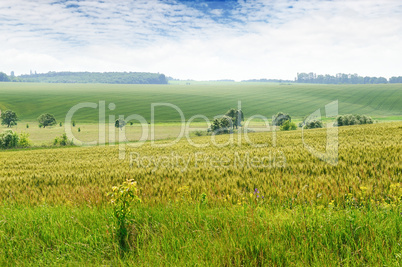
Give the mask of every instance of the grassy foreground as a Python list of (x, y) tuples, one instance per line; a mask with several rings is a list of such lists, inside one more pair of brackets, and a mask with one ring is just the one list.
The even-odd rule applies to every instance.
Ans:
[[(278, 132), (274, 147), (272, 133), (249, 133), (250, 144), (242, 135), (242, 144), (238, 144), (238, 135), (233, 136), (234, 144), (216, 148), (209, 136), (194, 138), (193, 142), (198, 145), (207, 144), (204, 148), (192, 146), (185, 139), (168, 147), (156, 147), (149, 143), (137, 148), (126, 146), (126, 160), (118, 160), (118, 146), (6, 151), (0, 153), (0, 265), (123, 265), (127, 264), (148, 265), (208, 265), (337, 266), (341, 265), (352, 266), (397, 266), (401, 264), (402, 186), (402, 123), (394, 123), (339, 127), (339, 163), (334, 167), (312, 156), (302, 145), (301, 131)], [(128, 219), (128, 248), (121, 249), (117, 238), (116, 221), (112, 214), (113, 208), (106, 193), (127, 179), (135, 179), (138, 183), (140, 203), (132, 207), (133, 212)], [(304, 141), (318, 150), (326, 149), (326, 129), (304, 131)], [(216, 137), (215, 143), (222, 145), (230, 140), (229, 134)], [(262, 149), (254, 144), (269, 144)], [(204, 192), (207, 200), (201, 200)]]
[(329, 208), (319, 209), (308, 206), (302, 206), (291, 209), (274, 210), (268, 207), (255, 206), (202, 208), (194, 204), (174, 204), (160, 207), (139, 206), (135, 209), (130, 238), (130, 249), (125, 253), (121, 252), (113, 234), (111, 210), (107, 208), (52, 206), (45, 205), (33, 207), (11, 206), (0, 206), (0, 265), (91, 265), (123, 265), (169, 266), (173, 265), (256, 266), (266, 265), (279, 266), (295, 265), (300, 266), (312, 265), (317, 266), (399, 266), (402, 260), (401, 247), (401, 227), (402, 223), (401, 208), (393, 210), (366, 207), (358, 209), (351, 207), (344, 209)]

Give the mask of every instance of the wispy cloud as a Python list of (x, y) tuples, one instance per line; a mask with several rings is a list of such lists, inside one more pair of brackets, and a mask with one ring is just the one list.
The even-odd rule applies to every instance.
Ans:
[(26, 73), (31, 69), (44, 73), (51, 70), (126, 71), (144, 71), (161, 72), (179, 78), (212, 79), (228, 78), (239, 79), (270, 77), (293, 78), (298, 71), (313, 71), (321, 73), (357, 72), (363, 75), (402, 75), (402, 55), (399, 51), (402, 46), (402, 7), (398, 0), (374, 1), (366, 0), (344, 1), (295, 0), (281, 1), (195, 1), (153, 0), (149, 1), (73, 0), (68, 1), (46, 0), (31, 1), (27, 0), (0, 1), (0, 71)]

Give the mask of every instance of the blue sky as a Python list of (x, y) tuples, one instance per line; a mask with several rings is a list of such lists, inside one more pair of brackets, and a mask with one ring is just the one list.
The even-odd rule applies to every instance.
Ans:
[(402, 74), (402, 4), (397, 0), (374, 1), (370, 0), (329, 1), (307, 0), (260, 1), (256, 0), (238, 1), (198, 1), (152, 0), (148, 1), (72, 0), (0, 0), (0, 71), (8, 73), (13, 70), (16, 74), (29, 73), (30, 69), (38, 72), (59, 71), (136, 71), (159, 72), (176, 78), (197, 80), (269, 78), (294, 79), (297, 72), (312, 72), (334, 74), (340, 72), (389, 77)]

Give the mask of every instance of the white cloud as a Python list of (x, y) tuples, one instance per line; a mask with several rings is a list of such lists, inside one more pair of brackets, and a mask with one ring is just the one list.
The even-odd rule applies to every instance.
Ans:
[(32, 1), (18, 0), (11, 2), (0, 0), (0, 71), (22, 73), (28, 73), (30, 69), (40, 72), (68, 70), (73, 71), (141, 71), (160, 72), (177, 78), (208, 79), (232, 78), (237, 80), (255, 78), (274, 78), (291, 79), (299, 72), (310, 71), (333, 74), (340, 72), (389, 77), (402, 74), (402, 54), (399, 49), (402, 45), (402, 7), (398, 1), (317, 1), (240, 1), (234, 10), (210, 9), (211, 17), (201, 10), (171, 1), (70, 1), (54, 4), (49, 0)]

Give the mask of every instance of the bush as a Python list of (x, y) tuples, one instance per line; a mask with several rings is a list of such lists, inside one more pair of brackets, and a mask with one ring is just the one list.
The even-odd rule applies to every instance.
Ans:
[(65, 133), (60, 137), (56, 137), (54, 140), (53, 145), (57, 146), (58, 145), (62, 146), (73, 145), (73, 140), (69, 141), (66, 134)]
[(19, 137), (18, 146), (18, 147), (27, 148), (25, 147), (30, 147), (31, 145), (31, 141), (29, 139), (29, 133), (21, 133)]
[(194, 134), (197, 136), (201, 136), (205, 135), (205, 132), (200, 130), (196, 130), (195, 132), (194, 130)]
[(273, 126), (281, 126), (287, 121), (291, 122), (291, 118), (290, 115), (282, 112), (280, 112), (273, 116), (273, 118), (272, 122)]
[(11, 130), (8, 130), (0, 134), (0, 148), (3, 149), (13, 148), (17, 147), (19, 139), (19, 135)]
[(122, 131), (122, 128), (126, 126), (126, 124), (127, 124), (125, 120), (121, 119), (117, 119), (115, 122), (115, 126), (116, 128), (120, 128)]
[(321, 121), (317, 120), (312, 120), (314, 121), (310, 121), (306, 123), (302, 126), (304, 129), (308, 129), (323, 128), (323, 125)]
[(288, 120), (284, 122), (283, 123), (280, 127), (280, 130), (283, 131), (296, 130), (297, 128), (296, 124)]

